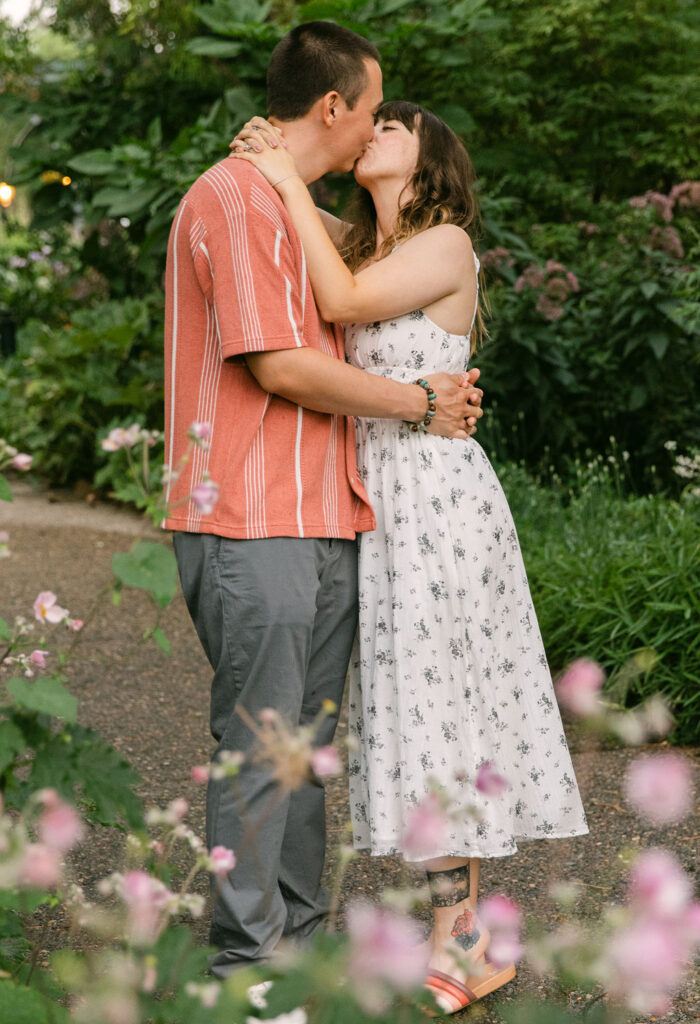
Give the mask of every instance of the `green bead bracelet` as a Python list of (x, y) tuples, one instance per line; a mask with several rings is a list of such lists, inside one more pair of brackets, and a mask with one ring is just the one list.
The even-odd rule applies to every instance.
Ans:
[(428, 408), (426, 412), (425, 418), (417, 422), (409, 422), (411, 431), (418, 431), (422, 426), (425, 430), (430, 426), (431, 422), (435, 415), (436, 411), (436, 396), (427, 380), (421, 378), (414, 382), (414, 383), (421, 387), (427, 392), (428, 402)]

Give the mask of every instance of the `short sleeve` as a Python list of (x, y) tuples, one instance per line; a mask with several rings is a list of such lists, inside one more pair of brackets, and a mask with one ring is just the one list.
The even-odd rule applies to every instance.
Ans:
[(227, 358), (251, 353), (306, 346), (303, 330), (301, 247), (298, 257), (274, 198), (259, 185), (237, 180), (229, 171), (217, 165), (208, 172), (212, 177), (205, 210), (199, 210), (205, 229), (196, 251), (197, 276), (214, 310), (222, 357)]

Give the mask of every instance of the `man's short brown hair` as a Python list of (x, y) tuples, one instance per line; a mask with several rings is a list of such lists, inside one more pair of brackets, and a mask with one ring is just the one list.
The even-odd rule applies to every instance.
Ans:
[(337, 91), (352, 110), (368, 82), (365, 60), (380, 61), (379, 52), (368, 40), (348, 29), (325, 20), (301, 24), (284, 36), (273, 50), (267, 72), (267, 113), (283, 121), (291, 121), (305, 116), (319, 98), (332, 91)]

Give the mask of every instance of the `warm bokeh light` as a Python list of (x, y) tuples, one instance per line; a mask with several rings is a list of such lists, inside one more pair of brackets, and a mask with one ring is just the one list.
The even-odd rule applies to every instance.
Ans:
[(55, 170), (48, 170), (41, 173), (40, 178), (44, 184), (51, 184), (56, 182), (61, 181), (62, 177), (61, 173)]
[(10, 206), (14, 198), (16, 191), (14, 187), (3, 181), (4, 182), (0, 182), (0, 204), (4, 209)]
[(71, 184), (72, 179), (68, 176), (67, 175), (62, 177), (61, 182), (62, 186), (67, 186)]

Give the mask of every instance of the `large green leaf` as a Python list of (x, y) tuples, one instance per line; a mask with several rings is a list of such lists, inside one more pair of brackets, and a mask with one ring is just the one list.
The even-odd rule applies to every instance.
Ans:
[(108, 214), (115, 217), (120, 216), (132, 216), (146, 211), (154, 198), (160, 193), (161, 185), (153, 185), (139, 188), (127, 189), (108, 187), (99, 190), (93, 197), (93, 201), (96, 205), (108, 207)]
[(0, 980), (0, 1005), (2, 1009), (2, 1019), (10, 1024), (61, 1024), (69, 1019), (67, 1012), (61, 1005), (52, 1003), (48, 1005), (36, 989), (27, 987), (23, 984), (19, 984), (6, 980)]
[(77, 710), (77, 699), (66, 690), (59, 678), (51, 676), (40, 677), (35, 681), (18, 678), (11, 679), (7, 684), (7, 688), (17, 706), (61, 719), (67, 722), (75, 722)]
[(27, 744), (24, 736), (20, 729), (10, 720), (0, 721), (0, 775), (20, 752), (26, 748)]
[(117, 164), (113, 156), (109, 151), (102, 149), (95, 149), (73, 157), (68, 160), (68, 166), (73, 169), (88, 175), (103, 175), (108, 174), (116, 170)]
[(0, 500), (12, 502), (13, 498), (11, 488), (3, 474), (0, 473)]
[(173, 552), (162, 544), (148, 541), (140, 541), (129, 553), (119, 553), (113, 556), (112, 567), (117, 578), (125, 585), (148, 591), (157, 603), (164, 607), (169, 603), (177, 591), (177, 566)]

